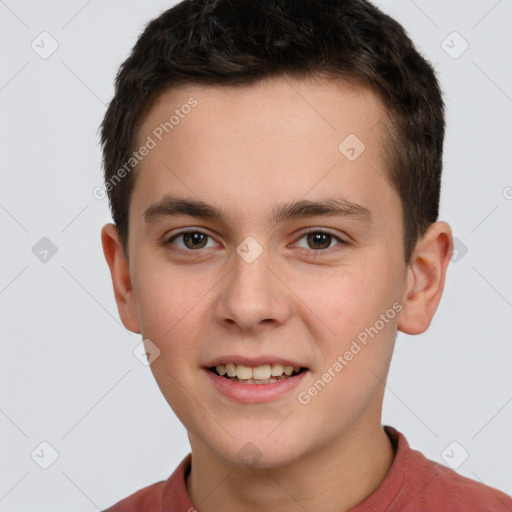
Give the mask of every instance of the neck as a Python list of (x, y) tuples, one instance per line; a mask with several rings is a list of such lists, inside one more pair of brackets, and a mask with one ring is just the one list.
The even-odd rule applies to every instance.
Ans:
[(275, 509), (284, 512), (296, 511), (300, 506), (305, 510), (321, 510), (325, 512), (347, 512), (372, 494), (383, 482), (393, 462), (394, 454), (390, 441), (379, 422), (373, 429), (364, 429), (357, 425), (339, 439), (308, 455), (288, 465), (269, 469), (239, 468), (211, 456), (201, 456), (205, 453), (200, 444), (192, 443), (192, 467), (186, 483), (189, 496), (196, 507), (205, 512), (223, 510), (227, 512), (245, 510), (249, 512)]

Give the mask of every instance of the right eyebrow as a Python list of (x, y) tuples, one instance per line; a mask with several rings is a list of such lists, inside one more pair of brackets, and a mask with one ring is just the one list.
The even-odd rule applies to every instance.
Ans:
[(160, 201), (149, 207), (143, 214), (144, 219), (148, 223), (155, 221), (162, 217), (171, 216), (187, 215), (201, 218), (222, 219), (228, 216), (217, 208), (202, 201), (166, 196)]

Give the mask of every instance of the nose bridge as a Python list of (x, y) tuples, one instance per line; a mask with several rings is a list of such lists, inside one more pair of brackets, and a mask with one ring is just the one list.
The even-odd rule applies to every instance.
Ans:
[(225, 283), (220, 301), (222, 305), (219, 313), (223, 321), (228, 320), (237, 324), (244, 329), (255, 329), (261, 322), (272, 320), (280, 324), (286, 317), (288, 308), (285, 297), (273, 273), (269, 268), (272, 264), (272, 256), (270, 252), (262, 247), (255, 239), (248, 237), (237, 248), (233, 260), (233, 269)]

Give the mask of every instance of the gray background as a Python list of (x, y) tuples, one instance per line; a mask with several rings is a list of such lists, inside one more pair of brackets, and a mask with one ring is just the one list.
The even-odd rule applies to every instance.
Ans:
[[(167, 478), (189, 450), (186, 433), (166, 403), (149, 370), (132, 355), (141, 338), (125, 330), (118, 317), (109, 272), (101, 250), (100, 229), (110, 218), (107, 201), (94, 198), (93, 190), (102, 184), (97, 128), (111, 98), (115, 73), (135, 42), (145, 23), (175, 2), (72, 1), (64, 2), (0, 1), (0, 34), (3, 55), (0, 64), (1, 146), (0, 210), (2, 254), (0, 269), (1, 339), (2, 343), (0, 423), (1, 445), (0, 511), (91, 511), (102, 509), (146, 485)], [(512, 6), (511, 0), (448, 1), (381, 1), (377, 5), (400, 21), (438, 72), (446, 98), (448, 131), (446, 139), (441, 218), (451, 223), (457, 240), (458, 256), (450, 265), (444, 297), (429, 332), (413, 338), (400, 333), (389, 377), (383, 421), (405, 433), (411, 445), (436, 461), (458, 467), (460, 473), (512, 493), (512, 377), (511, 366), (512, 250), (511, 223), (512, 201), (511, 149), (512, 75), (510, 66)], [(52, 463), (53, 449), (59, 456), (46, 470), (39, 466)], [(58, 251), (53, 255), (49, 245), (46, 236)]]

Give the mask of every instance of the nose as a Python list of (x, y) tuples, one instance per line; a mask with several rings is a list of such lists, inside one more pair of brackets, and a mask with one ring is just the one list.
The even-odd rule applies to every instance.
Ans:
[(289, 318), (291, 310), (290, 303), (286, 295), (286, 288), (277, 276), (277, 272), (271, 268), (273, 266), (272, 258), (266, 249), (252, 262), (247, 261), (238, 254), (234, 255), (233, 267), (224, 280), (221, 289), (216, 306), (217, 318), (225, 324), (236, 325), (240, 330), (249, 331), (256, 331), (266, 325), (280, 326)]

